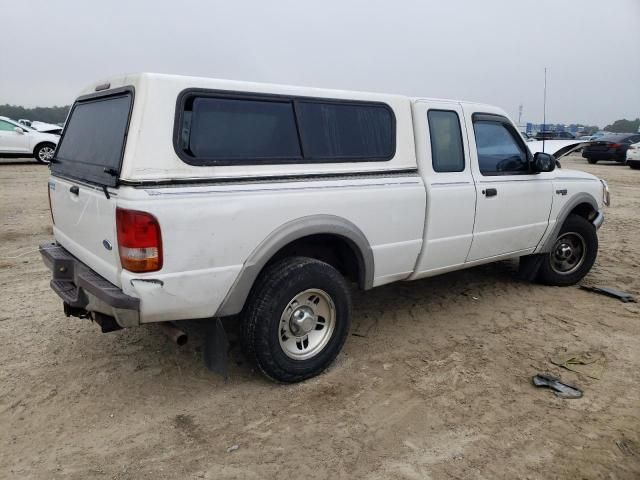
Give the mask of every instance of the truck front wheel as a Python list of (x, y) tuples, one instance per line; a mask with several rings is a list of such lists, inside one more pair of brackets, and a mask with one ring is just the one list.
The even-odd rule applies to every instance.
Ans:
[(594, 225), (579, 215), (571, 214), (565, 221), (551, 250), (545, 257), (540, 267), (538, 277), (541, 282), (549, 285), (562, 286), (574, 285), (583, 279), (593, 266), (598, 252), (598, 239)]
[(324, 262), (306, 257), (290, 257), (279, 261), (269, 266), (262, 272), (250, 294), (243, 312), (243, 343), (246, 354), (266, 376), (276, 381), (287, 383), (297, 382), (318, 375), (328, 367), (339, 353), (347, 337), (351, 320), (351, 302), (347, 282), (335, 268)]

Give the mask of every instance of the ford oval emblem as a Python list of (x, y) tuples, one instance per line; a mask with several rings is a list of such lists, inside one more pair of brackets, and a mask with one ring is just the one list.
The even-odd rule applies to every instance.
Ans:
[(112, 246), (110, 242), (108, 240), (104, 239), (102, 242), (104, 248), (110, 251), (112, 250)]

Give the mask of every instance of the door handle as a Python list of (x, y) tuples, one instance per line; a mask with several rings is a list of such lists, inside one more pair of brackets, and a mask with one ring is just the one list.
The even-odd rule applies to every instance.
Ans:
[(79, 187), (76, 185), (72, 185), (69, 190), (71, 194), (78, 195), (79, 193)]
[(495, 188), (488, 188), (482, 191), (482, 193), (487, 197), (492, 197), (497, 195), (497, 189)]

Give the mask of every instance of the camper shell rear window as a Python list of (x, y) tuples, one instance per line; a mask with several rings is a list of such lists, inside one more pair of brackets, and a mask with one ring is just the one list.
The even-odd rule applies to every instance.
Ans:
[(188, 164), (200, 166), (219, 165), (313, 163), (388, 161), (395, 155), (396, 132), (395, 117), (391, 108), (386, 103), (226, 92), (195, 89), (182, 91), (178, 99), (174, 129), (174, 147), (179, 157)]
[(105, 186), (116, 186), (120, 172), (134, 95), (133, 88), (122, 88), (103, 93), (80, 97), (72, 106), (51, 166), (52, 174), (69, 177)]

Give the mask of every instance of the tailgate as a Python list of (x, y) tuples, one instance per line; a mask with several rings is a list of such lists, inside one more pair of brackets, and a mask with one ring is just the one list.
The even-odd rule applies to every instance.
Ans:
[(51, 165), (52, 176), (49, 183), (49, 188), (56, 240), (72, 254), (89, 267), (115, 285), (120, 286), (120, 263), (116, 238), (115, 191), (108, 188), (117, 187), (125, 149), (129, 122), (133, 105), (133, 90), (126, 87), (80, 97), (72, 107)]
[(82, 262), (115, 285), (121, 286), (119, 277), (120, 267), (116, 235), (115, 214), (116, 203), (114, 198), (107, 199), (104, 191), (100, 188), (57, 177), (52, 177), (49, 182), (49, 191), (54, 222), (54, 234), (57, 241)]

